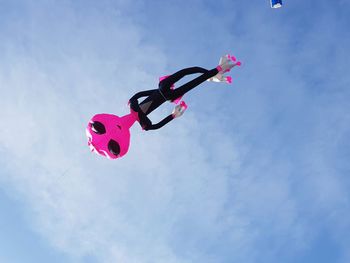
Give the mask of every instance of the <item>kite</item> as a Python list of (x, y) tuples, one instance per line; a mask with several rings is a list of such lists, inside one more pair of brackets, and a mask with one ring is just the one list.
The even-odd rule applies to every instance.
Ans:
[(278, 8), (282, 7), (282, 0), (270, 0), (271, 8)]
[[(241, 62), (237, 61), (235, 57), (230, 55), (226, 55), (220, 58), (218, 66), (210, 70), (199, 67), (195, 67), (185, 68), (171, 75), (160, 77), (158, 88), (139, 92), (132, 96), (129, 101), (130, 113), (121, 117), (111, 114), (104, 113), (94, 115), (89, 122), (86, 128), (86, 134), (90, 150), (109, 159), (115, 159), (124, 156), (128, 151), (130, 143), (130, 128), (135, 122), (139, 123), (143, 130), (154, 130), (162, 127), (174, 119), (180, 117), (187, 108), (187, 104), (182, 100), (182, 96), (205, 81), (228, 83), (232, 83), (232, 78), (224, 74), (228, 72), (235, 66), (240, 66)], [(153, 124), (147, 115), (156, 109), (166, 101), (176, 104), (172, 113), (156, 124)], [(186, 83), (179, 87), (175, 88), (175, 83), (184, 77), (192, 74), (200, 74), (199, 76)], [(143, 101), (139, 103), (138, 99), (145, 97)]]

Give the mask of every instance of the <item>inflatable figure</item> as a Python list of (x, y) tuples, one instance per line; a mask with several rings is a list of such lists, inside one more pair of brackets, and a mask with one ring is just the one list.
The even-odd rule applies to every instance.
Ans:
[[(155, 89), (139, 92), (130, 98), (129, 103), (130, 109), (130, 113), (122, 117), (110, 114), (97, 114), (90, 120), (86, 129), (86, 133), (90, 150), (98, 154), (111, 159), (115, 159), (123, 156), (128, 152), (130, 141), (130, 127), (137, 121), (145, 131), (159, 129), (174, 119), (181, 116), (187, 108), (186, 104), (182, 99), (183, 95), (205, 81), (210, 81), (228, 83), (232, 82), (231, 77), (223, 75), (228, 72), (235, 66), (240, 66), (242, 62), (236, 61), (236, 58), (230, 55), (226, 55), (221, 58), (218, 66), (210, 70), (199, 67), (192, 67), (183, 69), (171, 75), (159, 78), (159, 88)], [(173, 112), (158, 123), (153, 124), (147, 115), (156, 109), (166, 101), (168, 101), (176, 104)], [(200, 73), (200, 75), (182, 86), (175, 88), (174, 84), (182, 78), (188, 75)], [(143, 101), (139, 103), (138, 98), (145, 97)]]

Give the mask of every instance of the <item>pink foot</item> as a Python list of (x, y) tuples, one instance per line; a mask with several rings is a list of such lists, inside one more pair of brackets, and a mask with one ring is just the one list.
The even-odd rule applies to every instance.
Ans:
[(231, 61), (235, 62), (236, 61), (236, 57), (231, 55), (228, 55), (228, 57)]

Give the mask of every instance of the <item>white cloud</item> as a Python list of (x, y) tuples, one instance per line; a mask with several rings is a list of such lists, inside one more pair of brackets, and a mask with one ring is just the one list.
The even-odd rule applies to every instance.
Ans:
[[(30, 31), (22, 36), (26, 43), (22, 45), (15, 41), (14, 36), (21, 35), (27, 29), (14, 28), (14, 33), (8, 36), (6, 63), (2, 63), (1, 86), (6, 88), (1, 99), (2, 108), (1, 119), (6, 124), (1, 131), (1, 148), (8, 153), (4, 156), (9, 172), (1, 179), (8, 187), (12, 187), (12, 194), (28, 205), (34, 229), (40, 233), (55, 247), (77, 258), (92, 255), (102, 262), (120, 260), (124, 262), (190, 262), (173, 252), (168, 240), (174, 233), (173, 226), (184, 218), (196, 219), (198, 225), (203, 231), (210, 228), (222, 210), (227, 194), (225, 174), (221, 172), (214, 175), (209, 161), (211, 157), (207, 151), (206, 146), (195, 140), (187, 127), (192, 126), (191, 132), (201, 136), (200, 127), (190, 113), (182, 120), (176, 121), (161, 132), (141, 133), (139, 128), (133, 128), (132, 147), (128, 156), (116, 162), (105, 160), (89, 153), (84, 136), (84, 128), (89, 117), (96, 112), (127, 113), (127, 108), (123, 106), (132, 93), (153, 86), (156, 80), (154, 75), (164, 71), (165, 61), (163, 52), (155, 47), (141, 45), (142, 34), (131, 24), (108, 13), (91, 12), (95, 17), (90, 21), (68, 5), (62, 5), (51, 15), (46, 15), (45, 11), (49, 6), (33, 11), (34, 6), (26, 7), (31, 10), (19, 23), (23, 25), (30, 21)], [(220, 142), (217, 146), (221, 152), (227, 149)], [(64, 22), (56, 19), (64, 13)], [(52, 24), (48, 26), (43, 21), (48, 18)], [(18, 49), (26, 50), (19, 55), (15, 54)], [(229, 166), (230, 159), (226, 159), (224, 165)], [(217, 132), (223, 139), (224, 135)]]

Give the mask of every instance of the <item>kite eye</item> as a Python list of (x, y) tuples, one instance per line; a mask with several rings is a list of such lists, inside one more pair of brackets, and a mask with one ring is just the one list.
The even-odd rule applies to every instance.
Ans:
[(101, 122), (95, 121), (91, 123), (91, 128), (93, 132), (100, 135), (106, 133), (106, 131), (105, 127)]
[(123, 128), (119, 125), (116, 126), (120, 129), (121, 129)]
[(120, 153), (120, 147), (118, 143), (114, 140), (110, 140), (108, 144), (108, 148), (110, 152), (111, 153), (116, 156), (118, 156)]

